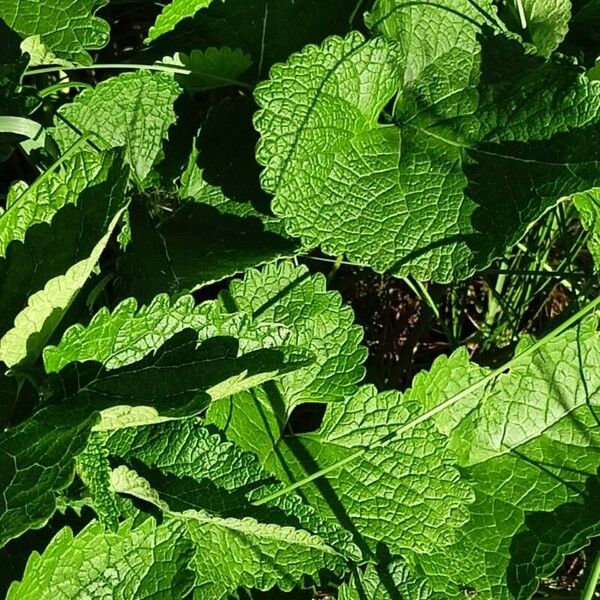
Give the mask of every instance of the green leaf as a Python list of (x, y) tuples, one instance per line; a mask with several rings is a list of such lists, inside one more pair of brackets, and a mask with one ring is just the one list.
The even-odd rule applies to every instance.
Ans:
[[(595, 318), (589, 318), (547, 343), (526, 361), (519, 361), (505, 373), (498, 375), (490, 385), (466, 396), (461, 402), (434, 417), (439, 429), (450, 436), (450, 445), (455, 450), (459, 463), (464, 466), (476, 465), (496, 456), (505, 454), (535, 438), (579, 409), (600, 403), (600, 379), (596, 374), (600, 372), (600, 346), (596, 331), (597, 323)], [(427, 411), (452, 396), (456, 388), (465, 389), (467, 385), (480, 379), (490, 372), (470, 364), (466, 351), (459, 351), (448, 359), (442, 358), (435, 362), (431, 373), (419, 375), (408, 397), (419, 401)], [(564, 431), (565, 439), (586, 441), (586, 434)], [(534, 342), (526, 337), (516, 348), (517, 356)]]
[(554, 573), (564, 562), (566, 556), (577, 552), (589, 544), (592, 537), (600, 536), (600, 520), (597, 507), (600, 500), (599, 487), (599, 480), (595, 478), (588, 481), (589, 485), (582, 495), (582, 502), (574, 502), (562, 505), (550, 513), (546, 512), (533, 513), (526, 518), (526, 528), (517, 535), (511, 544), (511, 564), (509, 568), (508, 581), (517, 598), (525, 600), (531, 597), (537, 588), (540, 579)]
[[(496, 18), (494, 4), (489, 0), (481, 0), (475, 4), (467, 0), (451, 0), (436, 4), (418, 3), (406, 4), (400, 0), (376, 0), (371, 12), (366, 14), (366, 23), (374, 33), (381, 34), (387, 38), (401, 42), (395, 51), (401, 54), (401, 63), (399, 67), (402, 71), (401, 80), (406, 83), (417, 81), (430, 67), (461, 57), (464, 63), (455, 65), (466, 72), (475, 60), (480, 49), (476, 37), (481, 30), (482, 23), (495, 27), (501, 26)], [(468, 74), (452, 74), (459, 80), (468, 81)], [(453, 77), (442, 85), (446, 86), (452, 82)]]
[(565, 37), (568, 31), (571, 14), (571, 0), (521, 0), (528, 32), (539, 53), (544, 56), (549, 56), (559, 45)]
[(57, 346), (47, 346), (44, 351), (44, 363), (47, 372), (57, 372), (72, 362), (98, 361), (108, 369), (114, 369), (136, 362), (159, 347), (175, 334), (187, 328), (198, 331), (198, 342), (217, 336), (231, 336), (238, 339), (242, 351), (280, 345), (285, 341), (288, 335), (286, 329), (274, 324), (254, 325), (244, 314), (230, 314), (222, 311), (216, 303), (210, 301), (197, 305), (191, 296), (183, 296), (175, 300), (164, 294), (160, 294), (148, 305), (139, 307), (135, 298), (128, 298), (122, 302), (111, 312), (105, 307), (95, 314), (88, 326), (77, 324), (67, 330)]
[[(209, 184), (203, 177), (203, 171), (197, 166), (198, 151), (194, 143), (184, 170), (181, 175), (179, 187), (177, 191), (178, 196), (182, 201), (189, 200), (202, 202), (219, 207), (220, 204), (226, 203), (228, 199), (217, 186)], [(236, 203), (232, 202), (230, 204), (239, 206), (243, 211), (246, 207), (253, 208), (248, 204)], [(238, 216), (245, 216), (244, 213)]]
[(117, 493), (126, 494), (150, 503), (162, 510), (169, 511), (168, 505), (161, 500), (159, 495), (151, 486), (147, 480), (146, 480), (133, 470), (123, 465), (122, 465), (110, 471), (110, 485), (112, 490)]
[(277, 586), (280, 590), (288, 591), (301, 582), (306, 574), (318, 580), (318, 572), (322, 569), (340, 573), (344, 567), (344, 559), (318, 537), (301, 530), (269, 524), (262, 524), (251, 518), (237, 519), (224, 519), (199, 511), (186, 511), (180, 516), (185, 520), (189, 537), (196, 549), (192, 566), (196, 572), (196, 583), (194, 597), (198, 600), (224, 600), (239, 587), (252, 588), (267, 591)]
[(434, 548), (452, 544), (457, 530), (468, 518), (467, 505), (473, 500), (468, 485), (461, 481), (454, 465), (454, 458), (447, 448), (447, 440), (430, 424), (420, 424), (398, 438), (392, 438), (392, 433), (417, 416), (416, 405), (405, 403), (397, 392), (377, 393), (372, 386), (363, 386), (344, 403), (332, 403), (327, 408), (322, 426), (317, 433), (282, 437), (265, 459), (265, 468), (290, 484), (327, 468), (327, 474), (302, 486), (303, 496), (322, 516), (339, 523), (352, 533), (365, 558), (374, 557), (377, 544), (384, 540), (392, 555), (413, 550), (427, 552)]
[(144, 427), (119, 430), (111, 433), (107, 442), (110, 453), (126, 460), (136, 459), (163, 472), (183, 477), (192, 477), (198, 481), (209, 479), (213, 484), (227, 490), (232, 490), (269, 479), (269, 475), (259, 466), (256, 457), (241, 450), (230, 442), (223, 441), (218, 433), (211, 432), (197, 420), (183, 420)]
[[(598, 340), (595, 319), (591, 318), (546, 340), (540, 345), (526, 338), (518, 349), (519, 358), (494, 372), (469, 365), (465, 351), (437, 360), (431, 372), (418, 377), (413, 388), (402, 397), (392, 393), (376, 395), (365, 387), (345, 406), (337, 403), (329, 405), (321, 431), (317, 433), (279, 439), (268, 456), (261, 450), (266, 469), (291, 483), (302, 482), (303, 496), (324, 516), (330, 515), (351, 530), (363, 552), (383, 538), (392, 553), (403, 552), (416, 570), (429, 578), (432, 588), (450, 598), (462, 598), (465, 592), (475, 593), (487, 600), (511, 599), (515, 581), (507, 588), (507, 573), (511, 573), (511, 541), (523, 528), (528, 512), (550, 510), (569, 501), (581, 501), (582, 482), (595, 475), (600, 453), (597, 405)], [(450, 435), (450, 447), (458, 451), (466, 477), (475, 490), (476, 500), (469, 510), (471, 519), (457, 531), (465, 514), (465, 494), (461, 511), (459, 491), (464, 482), (450, 487), (443, 477), (451, 480), (453, 456), (447, 452), (445, 438), (424, 441), (431, 433), (432, 417), (439, 428)], [(406, 499), (392, 499), (394, 494), (411, 493), (401, 486), (419, 482), (419, 478), (409, 479), (397, 465), (409, 468), (403, 457), (420, 458), (417, 465), (437, 481), (426, 488), (440, 491), (439, 496), (428, 493), (426, 502), (417, 508)], [(445, 518), (436, 535), (428, 535), (425, 528), (407, 525), (430, 507), (429, 501), (454, 512), (454, 528)], [(443, 462), (428, 466), (415, 449), (404, 450), (403, 444), (416, 444), (415, 434), (428, 450), (428, 459)], [(518, 584), (535, 590), (536, 583), (518, 578)], [(408, 519), (395, 512), (410, 504)], [(538, 575), (548, 575), (549, 561), (541, 566)], [(420, 403), (427, 411), (419, 417), (414, 402)], [(580, 540), (590, 532), (589, 525), (574, 538)], [(436, 522), (431, 513), (424, 519), (430, 527)], [(402, 485), (392, 481), (396, 474), (403, 473)], [(251, 439), (254, 433), (249, 427), (241, 433)], [(396, 533), (389, 523), (404, 523)], [(438, 406), (446, 408), (443, 412), (431, 413)], [(445, 506), (442, 491), (450, 495)], [(427, 436), (418, 430), (425, 423)], [(368, 510), (375, 503), (375, 516)]]
[[(413, 559), (429, 578), (433, 588), (452, 598), (459, 598), (461, 586), (471, 588), (484, 600), (527, 598), (536, 590), (538, 577), (550, 575), (557, 566), (561, 547), (567, 549), (560, 526), (545, 529), (545, 544), (552, 549), (550, 557), (538, 558), (536, 567), (527, 567), (515, 557), (514, 544), (525, 535), (534, 513), (554, 510), (566, 503), (586, 504), (585, 481), (594, 478), (600, 457), (600, 428), (598, 424), (599, 384), (597, 377), (600, 349), (595, 318), (590, 318), (554, 338), (529, 355), (527, 360), (516, 361), (484, 387), (466, 395), (462, 400), (434, 417), (437, 427), (448, 435), (476, 495), (476, 501), (470, 508), (471, 516), (454, 545)], [(460, 351), (447, 358), (438, 359), (429, 373), (418, 375), (406, 401), (419, 401), (426, 410), (437, 406), (486, 376), (490, 372), (470, 364), (466, 352)], [(583, 525), (583, 530), (569, 529), (571, 541), (581, 544), (592, 525), (583, 508), (572, 521)], [(525, 338), (517, 349), (517, 355), (532, 345), (532, 340)], [(541, 514), (536, 518), (548, 521), (553, 515)], [(532, 546), (524, 546), (520, 551), (527, 552)]]
[(34, 551), (28, 563), (22, 581), (13, 583), (8, 594), (8, 600), (71, 600), (75, 598), (108, 596), (117, 600), (130, 600), (134, 598), (183, 598), (193, 588), (194, 574), (186, 567), (193, 551), (190, 543), (182, 538), (184, 523), (172, 522), (158, 526), (153, 519), (148, 519), (135, 528), (130, 520), (123, 522), (117, 532), (107, 532), (97, 523), (93, 522), (75, 536), (69, 528), (61, 529), (41, 555)]
[[(90, 525), (74, 538), (67, 528), (60, 532), (41, 556), (34, 554), (28, 564), (22, 582), (13, 584), (7, 598), (34, 598), (45, 598), (55, 593), (57, 571), (66, 578), (66, 586), (59, 586), (67, 598), (94, 592), (110, 591), (112, 597), (125, 599), (142, 594), (146, 597), (163, 597), (161, 591), (177, 598), (185, 596), (195, 575), (194, 597), (210, 600), (225, 600), (240, 587), (268, 590), (276, 586), (287, 592), (308, 575), (316, 579), (321, 568), (341, 572), (344, 565), (343, 558), (318, 537), (301, 530), (261, 523), (253, 519), (224, 519), (202, 511), (171, 512), (145, 480), (127, 468), (120, 467), (113, 472), (112, 483), (118, 491), (154, 504), (164, 510), (164, 520), (158, 527), (153, 519), (146, 519), (138, 528), (132, 528), (130, 521), (125, 522), (116, 533), (105, 532), (96, 524)], [(105, 569), (110, 569), (110, 579), (106, 580)]]
[(68, 159), (54, 171), (47, 171), (42, 175), (29, 187), (22, 182), (14, 183), (9, 192), (9, 201), (7, 201), (7, 209), (0, 218), (0, 255), (5, 256), (8, 244), (14, 240), (24, 240), (27, 229), (37, 223), (49, 223), (60, 208), (68, 204), (76, 204), (79, 196), (86, 188), (91, 188), (104, 182), (113, 164), (114, 157), (108, 153), (99, 155), (94, 153), (80, 152)]
[[(109, 167), (102, 172), (102, 178), (80, 194), (78, 204), (68, 204), (58, 211), (50, 223), (41, 222), (28, 229), (22, 242), (18, 239), (7, 247), (5, 257), (0, 260), (0, 280), (3, 284), (0, 300), (4, 312), (0, 320), (0, 329), (4, 334), (0, 341), (0, 359), (10, 366), (35, 359), (94, 268), (126, 204), (124, 192), (127, 181), (127, 171), (118, 160), (119, 152), (108, 157)], [(12, 218), (13, 211), (20, 208), (21, 198), (1, 218)], [(21, 214), (29, 221), (32, 215), (26, 208)]]
[(118, 212), (108, 225), (106, 232), (87, 258), (78, 262), (69, 268), (64, 275), (60, 275), (48, 281), (44, 288), (29, 297), (27, 305), (15, 318), (13, 328), (6, 332), (0, 340), (0, 359), (10, 367), (27, 362), (31, 364), (39, 355), (69, 307), (93, 271), (122, 213)]
[(149, 42), (174, 29), (178, 22), (193, 15), (202, 8), (208, 7), (212, 0), (173, 0), (171, 3), (166, 5), (158, 16), (154, 25), (150, 28), (146, 42)]
[(59, 110), (55, 122), (54, 135), (60, 147), (65, 150), (78, 136), (77, 130), (92, 135), (96, 143), (105, 148), (125, 146), (125, 157), (139, 183), (143, 184), (162, 154), (162, 144), (170, 127), (176, 120), (173, 104), (181, 89), (170, 74), (142, 71), (125, 73), (102, 82), (93, 89), (87, 89), (80, 93), (72, 103), (63, 105)]
[(116, 498), (111, 486), (111, 471), (108, 459), (109, 454), (105, 444), (105, 434), (96, 434), (91, 436), (84, 450), (76, 458), (76, 471), (90, 493), (95, 511), (99, 518), (99, 522), (112, 531), (117, 531), (120, 513)]
[(0, 119), (0, 134), (10, 133), (32, 139), (37, 138), (41, 133), (43, 128), (40, 124), (30, 119), (20, 117), (2, 116)]
[(360, 343), (362, 336), (361, 328), (353, 324), (354, 316), (350, 308), (342, 304), (340, 296), (335, 292), (327, 291), (325, 278), (321, 274), (311, 275), (306, 267), (294, 267), (289, 261), (265, 266), (262, 270), (247, 270), (244, 280), (231, 282), (230, 291), (221, 293), (222, 305), (231, 311), (243, 311), (256, 320), (281, 322), (292, 332), (287, 342), (309, 349), (316, 357), (315, 363), (295, 376), (291, 373), (272, 386), (252, 391), (210, 408), (207, 418), (223, 429), (227, 425), (227, 436), (262, 457), (272, 448), (273, 438), (279, 438), (294, 408), (304, 403), (344, 402), (347, 396), (354, 393), (356, 385), (364, 375), (363, 363), (368, 352)]
[[(197, 165), (198, 151), (194, 146), (191, 152), (186, 167), (182, 174), (179, 188), (177, 194), (182, 201), (192, 201), (213, 206), (221, 213), (242, 217), (253, 217), (261, 220), (266, 230), (284, 237), (285, 233), (280, 220), (270, 215), (259, 212), (252, 201), (253, 198), (257, 198), (257, 203), (261, 203), (255, 195), (250, 182), (254, 179), (249, 168), (246, 172), (247, 176), (239, 176), (243, 160), (235, 161), (229, 164), (238, 176), (238, 184), (232, 185), (233, 177), (228, 169), (209, 174), (214, 183), (209, 183), (206, 179), (206, 173)], [(238, 185), (246, 191), (239, 193), (246, 198), (235, 199), (238, 195)], [(227, 187), (227, 194), (218, 186), (222, 184)], [(230, 158), (233, 154), (228, 152)]]
[(113, 480), (121, 493), (127, 493), (149, 502), (162, 509), (171, 521), (185, 523), (187, 537), (195, 546), (195, 554), (190, 564), (196, 574), (194, 599), (224, 600), (239, 587), (254, 588), (265, 591), (277, 586), (284, 591), (289, 591), (308, 574), (315, 580), (320, 569), (340, 572), (344, 564), (343, 558), (320, 538), (307, 532), (289, 527), (260, 523), (252, 518), (235, 519), (218, 517), (202, 510), (189, 510), (182, 512), (172, 512), (147, 482), (130, 469), (118, 468)]
[(0, 481), (3, 492), (0, 502), (0, 546), (4, 546), (9, 540), (20, 535), (29, 529), (37, 529), (46, 524), (56, 508), (55, 493), (70, 485), (74, 472), (74, 457), (84, 449), (89, 434), (96, 419), (95, 415), (85, 416), (74, 410), (68, 416), (58, 410), (47, 408), (13, 428), (0, 434)]
[[(54, 492), (67, 486), (72, 478), (75, 457), (83, 450), (92, 427), (102, 430), (135, 426), (193, 414), (205, 406), (207, 402), (260, 383), (282, 371), (306, 364), (292, 359), (285, 361), (281, 352), (272, 350), (250, 352), (236, 358), (231, 344), (215, 340), (196, 349), (196, 341), (184, 332), (174, 338), (156, 354), (130, 366), (112, 371), (104, 371), (93, 365), (83, 368), (73, 365), (63, 372), (63, 391), (53, 396), (54, 408), (45, 410), (0, 437), (0, 448), (5, 464), (3, 469), (5, 496), (4, 508), (0, 512), (0, 544), (28, 529), (43, 525), (54, 511)], [(99, 479), (91, 484), (91, 491), (103, 485)], [(99, 410), (103, 421), (94, 425)], [(90, 480), (84, 467), (83, 477), (90, 485)]]
[(27, 114), (28, 108), (26, 100), (27, 94), (21, 94), (21, 80), (28, 63), (27, 57), (23, 56), (20, 47), (23, 38), (6, 25), (0, 17), (0, 49), (1, 53), (0, 72), (0, 114), (17, 116)]
[(259, 219), (222, 213), (217, 209), (207, 205), (187, 202), (178, 207), (159, 223), (151, 217), (145, 207), (138, 204), (131, 207), (131, 227), (132, 237), (120, 265), (119, 289), (122, 295), (133, 295), (146, 302), (160, 292), (189, 292), (231, 276), (248, 268), (265, 263), (279, 257), (294, 255), (296, 244), (288, 239), (267, 231)]
[(61, 371), (62, 388), (57, 392), (57, 397), (89, 410), (102, 410), (102, 421), (95, 429), (108, 430), (136, 426), (194, 415), (205, 409), (209, 403), (258, 385), (290, 370), (303, 367), (312, 362), (308, 353), (289, 347), (256, 350), (238, 354), (239, 343), (233, 338), (215, 337), (198, 344), (196, 332), (188, 329), (176, 334), (156, 352), (135, 363), (113, 370), (103, 369), (93, 362), (85, 365), (72, 364)]
[[(467, 473), (476, 495), (476, 501), (470, 508), (470, 520), (461, 530), (454, 545), (437, 549), (428, 555), (420, 555), (414, 559), (422, 573), (428, 576), (432, 588), (444, 594), (445, 599), (463, 599), (462, 589), (473, 589), (482, 600), (511, 600), (515, 598), (530, 598), (539, 583), (538, 577), (549, 577), (559, 564), (558, 556), (574, 542), (573, 551), (582, 541), (582, 536), (589, 532), (589, 510), (585, 521), (586, 503), (585, 480), (594, 476), (600, 457), (598, 428), (591, 436), (589, 447), (555, 440), (557, 425), (539, 438), (522, 446), (510, 455), (502, 455), (470, 468)], [(583, 529), (551, 527), (552, 514), (541, 511), (552, 511), (565, 503), (577, 503), (585, 505), (573, 522), (576, 527), (583, 525)], [(544, 523), (544, 540), (541, 557), (523, 557), (531, 548), (531, 519), (539, 519)], [(580, 412), (576, 420), (581, 422), (584, 415)], [(572, 429), (567, 423), (562, 426), (563, 430)], [(587, 419), (587, 425), (593, 428), (592, 419)]]
[(287, 591), (300, 582), (305, 574), (316, 576), (319, 569), (341, 570), (343, 563), (340, 557), (318, 538), (302, 531), (259, 523), (252, 519), (222, 519), (200, 511), (187, 511), (183, 513), (172, 513), (159, 525), (152, 519), (148, 519), (138, 527), (132, 528), (131, 521), (124, 522), (117, 533), (104, 532), (98, 524), (93, 523), (74, 538), (69, 528), (61, 530), (41, 556), (35, 552), (29, 562), (22, 581), (11, 586), (7, 600), (59, 598), (69, 599), (89, 594), (109, 593), (114, 598), (125, 600), (135, 597), (159, 598), (166, 597), (182, 598), (194, 587), (194, 597), (209, 600), (225, 600), (240, 587), (268, 590), (276, 586)]
[(243, 280), (233, 280), (228, 291), (223, 292), (220, 300), (225, 309), (240, 310), (259, 322), (275, 322), (284, 324), (290, 331), (289, 343), (312, 350), (317, 358), (315, 364), (296, 376), (291, 374), (282, 379), (280, 387), (288, 410), (304, 402), (333, 402), (342, 400), (355, 390), (355, 386), (364, 376), (363, 364), (367, 355), (367, 349), (360, 344), (362, 340), (362, 328), (354, 323), (354, 315), (350, 307), (343, 304), (339, 293), (327, 290), (325, 277), (321, 274), (311, 274), (305, 266), (295, 267), (289, 260), (264, 266), (261, 270), (247, 270)]
[(250, 73), (253, 79), (258, 80), (265, 78), (272, 64), (286, 59), (291, 53), (299, 50), (307, 44), (321, 42), (327, 35), (336, 34), (343, 35), (352, 29), (351, 20), (356, 12), (356, 3), (348, 0), (329, 0), (325, 3), (315, 0), (217, 0), (210, 2), (199, 0), (188, 2), (177, 0), (164, 10), (170, 12), (167, 26), (151, 29), (147, 41), (153, 41), (148, 51), (160, 53), (160, 57), (170, 54), (175, 50), (188, 53), (196, 49), (225, 46), (240, 49), (252, 58), (253, 68)]
[(5, 208), (8, 209), (28, 190), (29, 186), (27, 183), (21, 180), (18, 180), (13, 182), (9, 188), (7, 193), (6, 198)]
[[(8, 115), (18, 117), (24, 117), (30, 114), (38, 103), (38, 98), (33, 89), (26, 88), (20, 83), (28, 63), (27, 57), (22, 55), (19, 47), (21, 43), (21, 37), (9, 28), (0, 17), (0, 115)], [(0, 160), (4, 160), (9, 155), (13, 145), (19, 141), (18, 136), (0, 134)]]
[[(261, 108), (254, 121), (262, 136), (257, 149), (258, 161), (265, 166), (262, 181), (266, 190), (275, 195), (272, 210), (284, 220), (288, 234), (301, 237), (305, 246), (319, 245), (326, 252), (383, 271), (445, 281), (463, 278), (487, 264), (523, 235), (527, 228), (562, 197), (599, 185), (597, 144), (600, 89), (573, 65), (559, 59), (550, 62), (525, 54), (514, 41), (480, 34), (480, 26), (439, 8), (422, 5), (418, 23), (433, 30), (421, 40), (405, 27), (386, 27), (386, 17), (373, 16), (379, 27), (398, 40), (376, 38), (368, 41), (356, 32), (343, 39), (330, 38), (320, 47), (311, 46), (273, 69), (269, 80), (258, 85), (254, 95)], [(389, 14), (390, 23), (402, 22), (400, 10)], [(400, 89), (391, 113), (382, 112)], [(439, 48), (431, 43), (439, 37), (445, 39)], [(459, 20), (456, 31), (447, 23)]]
[[(0, 458), (6, 463), (3, 468), (5, 496), (4, 507), (0, 512), (0, 544), (28, 529), (43, 525), (54, 510), (54, 492), (67, 486), (72, 478), (75, 457), (83, 450), (92, 427), (102, 430), (134, 426), (197, 413), (206, 403), (258, 384), (288, 370), (306, 365), (306, 355), (276, 350), (259, 350), (238, 355), (234, 339), (214, 338), (197, 347), (196, 333), (183, 331), (175, 336), (156, 353), (129, 366), (110, 371), (99, 368), (98, 364), (72, 365), (61, 371), (61, 381), (52, 398), (54, 408), (45, 410), (0, 437)], [(101, 413), (102, 421), (95, 425), (97, 411)]]
[(109, 26), (105, 21), (92, 15), (105, 4), (106, 0), (79, 0), (75, 3), (70, 0), (4, 0), (0, 6), (0, 17), (13, 29), (24, 37), (39, 35), (41, 40), (56, 56), (85, 65), (93, 64), (87, 50), (102, 48), (109, 40)]
[(561, 46), (560, 50), (583, 58), (586, 65), (592, 65), (596, 59), (600, 54), (600, 0), (575, 0), (573, 3), (572, 18), (569, 26), (569, 30), (565, 43)]
[[(139, 466), (139, 461), (154, 469), (151, 474), (146, 473), (154, 486), (173, 508), (183, 510), (192, 508), (209, 510), (225, 517), (251, 516), (261, 521), (266, 521), (281, 525), (300, 527), (320, 536), (329, 544), (349, 557), (359, 558), (358, 549), (353, 545), (349, 533), (338, 526), (321, 519), (311, 507), (302, 503), (297, 495), (282, 496), (264, 506), (258, 507), (251, 503), (283, 487), (283, 483), (278, 481), (261, 467), (256, 456), (223, 439), (222, 434), (206, 427), (198, 420), (188, 420), (164, 423), (138, 428), (121, 429), (110, 433), (107, 443), (109, 454)], [(156, 468), (162, 473), (177, 476), (156, 476)]]
[(96, 361), (103, 364), (107, 369), (115, 369), (138, 361), (162, 345), (175, 334), (187, 328), (199, 331), (210, 322), (207, 313), (210, 305), (195, 306), (192, 296), (186, 296), (174, 301), (164, 293), (153, 299), (149, 305), (139, 307), (135, 298), (129, 298), (123, 301), (111, 312), (105, 307), (95, 314), (88, 326), (77, 324), (67, 330), (57, 346), (50, 346), (44, 349), (44, 362), (47, 373), (59, 371), (72, 362)]
[(226, 47), (218, 48), (213, 47), (205, 50), (194, 50), (188, 55), (184, 53), (177, 53), (172, 57), (165, 57), (162, 63), (187, 69), (193, 72), (189, 75), (176, 75), (175, 79), (186, 90), (194, 92), (236, 84), (238, 76), (246, 71), (252, 64), (251, 57), (238, 49), (231, 49)]
[[(206, 183), (219, 187), (223, 196), (232, 201), (229, 205), (237, 206), (238, 213), (251, 207), (255, 209), (267, 227), (273, 230), (270, 223), (279, 221), (273, 218), (269, 207), (270, 197), (261, 187), (260, 180), (261, 166), (256, 162), (255, 150), (259, 137), (252, 123), (252, 119), (257, 107), (252, 99), (244, 95), (233, 98), (227, 98), (211, 108), (202, 124), (196, 141), (197, 159), (197, 168), (201, 168), (201, 176)], [(197, 201), (215, 204), (205, 200), (199, 194), (195, 194)], [(226, 207), (226, 212), (235, 212), (235, 208)], [(283, 229), (280, 224), (277, 232), (283, 235)], [(210, 193), (211, 200), (215, 194)]]
[(22, 52), (29, 55), (29, 67), (44, 65), (74, 66), (72, 62), (56, 56), (52, 50), (42, 41), (42, 37), (39, 35), (31, 35), (24, 39), (21, 45)]
[(413, 577), (408, 566), (404, 561), (396, 559), (387, 564), (369, 564), (363, 574), (356, 569), (350, 581), (339, 587), (338, 600), (361, 600), (365, 598), (372, 600), (386, 600), (397, 597), (413, 600), (426, 600), (433, 597), (432, 591), (424, 580)]
[(584, 193), (574, 195), (573, 200), (575, 206), (580, 216), (582, 226), (590, 233), (587, 242), (587, 246), (593, 260), (596, 273), (600, 270), (600, 187)]

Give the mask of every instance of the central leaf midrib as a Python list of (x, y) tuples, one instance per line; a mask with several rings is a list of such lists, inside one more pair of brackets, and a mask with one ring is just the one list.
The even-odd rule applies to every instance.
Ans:
[[(486, 150), (477, 145), (471, 145), (458, 142), (431, 131), (426, 128), (408, 123), (396, 124), (402, 131), (402, 128), (411, 128), (416, 130), (443, 143), (463, 150), (507, 160), (529, 164), (533, 164), (551, 167), (565, 167), (589, 165), (594, 165), (600, 163), (600, 161), (591, 160), (576, 162), (561, 162), (547, 161), (536, 159), (528, 159), (508, 154)], [(527, 142), (516, 141), (511, 143), (521, 143), (526, 144)], [(481, 143), (486, 143), (485, 140), (480, 140)]]

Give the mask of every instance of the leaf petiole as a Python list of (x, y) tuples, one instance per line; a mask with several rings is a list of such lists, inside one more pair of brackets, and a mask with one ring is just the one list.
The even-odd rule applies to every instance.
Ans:
[(582, 594), (582, 600), (592, 600), (595, 595), (596, 589), (600, 580), (600, 551), (597, 551), (594, 559), (591, 565), (590, 571)]
[(516, 2), (518, 12), (521, 25), (522, 29), (527, 29), (527, 21), (524, 9), (522, 2), (522, 0), (515, 0)]
[[(124, 70), (143, 70), (156, 71), (174, 74), (187, 75), (203, 75), (202, 73), (181, 67), (164, 64), (121, 63), (101, 63), (87, 66), (54, 66), (30, 69), (25, 72), (23, 76), (28, 76), (78, 70), (96, 70), (101, 69)], [(252, 89), (252, 85), (242, 81), (226, 78), (219, 78), (212, 74), (204, 74), (235, 86)]]

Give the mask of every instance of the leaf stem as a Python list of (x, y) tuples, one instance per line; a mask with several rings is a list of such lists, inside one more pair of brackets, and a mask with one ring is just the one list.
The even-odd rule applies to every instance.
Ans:
[(597, 551), (594, 559), (592, 563), (590, 572), (586, 581), (585, 587), (582, 594), (582, 600), (593, 600), (598, 583), (600, 579), (600, 550)]
[[(557, 327), (533, 344), (515, 356), (503, 365), (493, 370), (486, 376), (470, 385), (433, 408), (421, 414), (393, 432), (379, 439), (378, 443), (386, 443), (403, 435), (417, 426), (457, 403), (477, 390), (483, 387), (515, 365), (519, 361), (537, 351), (594, 310), (600, 303), (600, 296), (598, 296)], [(265, 504), (333, 471), (353, 461), (366, 451), (366, 448), (361, 448), (343, 459), (273, 493), (253, 503), (258, 506)]]
[(46, 97), (55, 93), (63, 89), (67, 89), (71, 88), (78, 89), (87, 89), (93, 87), (88, 84), (83, 82), (71, 81), (61, 81), (57, 83), (52, 85), (38, 92), (38, 96), (42, 97)]
[(516, 3), (519, 16), (522, 29), (526, 30), (527, 28), (527, 21), (524, 9), (522, 2), (522, 0), (516, 0)]
[(343, 262), (343, 255), (339, 255), (341, 256), (338, 256), (331, 268), (329, 273), (327, 276), (327, 281), (329, 284), (332, 282), (340, 268)]
[[(121, 63), (101, 63), (87, 66), (81, 66), (77, 65), (71, 66), (54, 66), (39, 68), (34, 68), (26, 71), (23, 76), (29, 76), (59, 72), (64, 71), (87, 70), (109, 69), (120, 70), (142, 70), (157, 71), (175, 74), (188, 75), (208, 75), (180, 67), (164, 64)], [(252, 85), (238, 80), (220, 77), (210, 74), (210, 77), (220, 81), (248, 89), (252, 89)]]

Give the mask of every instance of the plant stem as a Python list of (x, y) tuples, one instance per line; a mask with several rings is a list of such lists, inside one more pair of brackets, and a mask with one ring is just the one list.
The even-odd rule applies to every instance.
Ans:
[(24, 75), (29, 76), (59, 72), (82, 70), (115, 69), (116, 70), (133, 70), (142, 69), (154, 71), (160, 71), (186, 75), (192, 74), (191, 70), (186, 69), (179, 67), (167, 65), (150, 65), (138, 63), (104, 63), (85, 66), (74, 65), (72, 66), (54, 66), (30, 69), (26, 71)]
[(597, 551), (594, 559), (591, 566), (590, 572), (586, 581), (586, 584), (582, 595), (581, 600), (593, 600), (598, 583), (600, 579), (600, 551)]
[(581, 271), (571, 272), (561, 271), (555, 270), (549, 271), (541, 269), (535, 270), (537, 269), (493, 269), (491, 268), (486, 270), (487, 273), (498, 275), (525, 276), (540, 276), (552, 278), (573, 278), (585, 276), (585, 272)]
[(497, 314), (504, 309), (502, 302), (498, 299), (502, 298), (502, 293), (507, 277), (507, 263), (504, 259), (501, 264), (501, 268), (497, 278), (495, 286), (493, 287), (489, 284), (488, 295), (488, 308), (485, 322), (489, 327), (493, 327), (494, 320)]
[(327, 282), (330, 284), (333, 280), (343, 262), (343, 255), (339, 255), (341, 256), (338, 256), (330, 270), (329, 274), (327, 276)]
[[(450, 329), (442, 318), (437, 303), (437, 299), (435, 300), (429, 292), (426, 286), (417, 279), (414, 279), (414, 284), (409, 277), (403, 277), (402, 279), (419, 299), (427, 305), (435, 317), (452, 347), (455, 348), (457, 344), (453, 331)], [(442, 295), (438, 292), (437, 296)]]
[(301, 253), (296, 256), (301, 258), (306, 259), (334, 264), (339, 261), (339, 264), (342, 265), (361, 269), (368, 268), (368, 265), (364, 264), (348, 262), (349, 261), (339, 260), (341, 258), (339, 256), (338, 259), (334, 259), (323, 257), (313, 256), (309, 254)]
[(38, 92), (38, 95), (43, 98), (48, 96), (54, 93), (66, 88), (85, 89), (92, 88), (92, 86), (88, 84), (83, 82), (71, 81), (61, 81), (42, 90)]
[[(403, 435), (417, 426), (456, 404), (463, 399), (486, 385), (512, 367), (519, 361), (537, 351), (587, 315), (600, 305), (600, 296), (598, 296), (561, 324), (536, 342), (515, 356), (505, 364), (493, 370), (486, 376), (470, 385), (433, 408), (421, 414), (393, 432), (379, 439), (378, 443), (386, 443)], [(256, 507), (265, 504), (280, 497), (353, 461), (360, 456), (367, 449), (361, 448), (335, 463), (281, 489), (253, 503)]]
[(210, 77), (220, 82), (245, 88), (252, 89), (252, 85), (241, 81), (217, 76), (213, 74), (205, 74), (180, 67), (164, 64), (119, 63), (103, 63), (86, 66), (58, 66), (38, 68), (34, 68), (26, 71), (24, 75), (29, 76), (59, 72), (79, 70), (97, 70), (102, 69), (125, 70), (144, 70), (157, 71), (175, 74), (188, 75), (210, 75)]
[(520, 20), (521, 26), (523, 29), (527, 29), (527, 22), (526, 17), (522, 3), (522, 0), (516, 0), (516, 3), (519, 16)]

